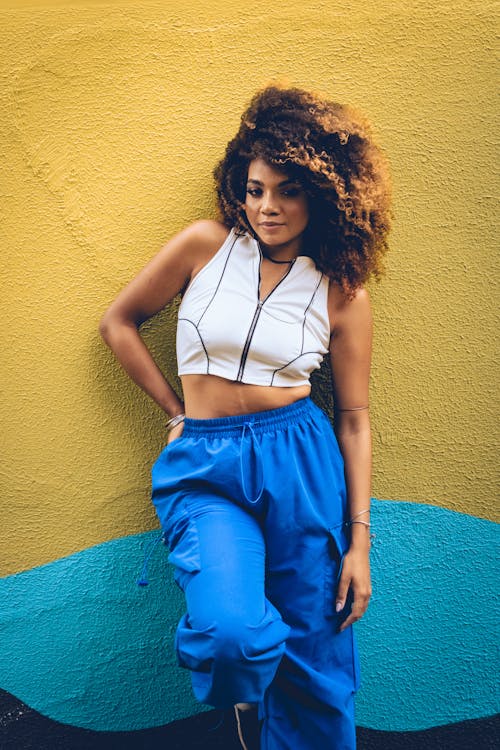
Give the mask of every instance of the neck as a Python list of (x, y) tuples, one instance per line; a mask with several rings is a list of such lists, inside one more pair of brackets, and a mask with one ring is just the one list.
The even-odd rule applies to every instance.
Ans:
[(256, 236), (256, 239), (263, 257), (274, 263), (281, 264), (291, 263), (294, 262), (300, 253), (300, 245), (297, 243), (276, 246), (272, 247), (268, 245), (264, 245)]
[(273, 263), (278, 264), (289, 264), (294, 263), (296, 257), (287, 260), (274, 258), (269, 254), (268, 255), (267, 251), (262, 250), (262, 256)]

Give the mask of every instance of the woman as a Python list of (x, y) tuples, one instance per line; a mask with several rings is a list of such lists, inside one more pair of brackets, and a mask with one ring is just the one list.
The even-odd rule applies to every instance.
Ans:
[[(191, 670), (193, 690), (199, 701), (220, 708), (235, 705), (241, 746), (281, 750), (353, 749), (355, 745), (354, 696), (360, 684), (359, 657), (352, 625), (366, 611), (371, 593), (369, 564), (371, 444), (368, 402), (372, 323), (366, 279), (379, 275), (389, 227), (389, 182), (384, 158), (373, 142), (368, 124), (351, 110), (301, 90), (270, 86), (256, 94), (242, 117), (241, 126), (215, 171), (221, 221), (197, 221), (172, 238), (118, 296), (101, 320), (101, 334), (131, 378), (168, 414), (168, 443), (153, 467), (153, 500), (188, 607), (175, 636), (179, 663)], [(137, 332), (140, 325), (181, 293), (176, 351), (184, 404), (166, 381)], [(335, 433), (324, 413), (310, 399), (310, 375), (330, 353), (335, 407)]]

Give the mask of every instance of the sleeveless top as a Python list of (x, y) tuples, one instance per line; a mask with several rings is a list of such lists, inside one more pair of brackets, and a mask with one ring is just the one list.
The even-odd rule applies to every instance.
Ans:
[(196, 374), (211, 374), (242, 383), (270, 386), (295, 386), (308, 384), (311, 372), (318, 367), (328, 350), (330, 331), (327, 303), (328, 278), (317, 269), (313, 260), (307, 256), (298, 256), (283, 277), (263, 300), (259, 301), (260, 268), (263, 255), (259, 243), (249, 234), (240, 234), (233, 228), (218, 251), (191, 281), (185, 291), (179, 308), (176, 343), (179, 375)]

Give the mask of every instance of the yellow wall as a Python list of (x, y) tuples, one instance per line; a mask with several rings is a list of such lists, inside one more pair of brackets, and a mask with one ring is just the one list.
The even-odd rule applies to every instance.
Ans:
[[(495, 443), (493, 349), (496, 329), (493, 265), (493, 151), (492, 2), (329, 2), (294, 0), (282, 5), (255, 0), (197, 2), (31, 3), (26, 1), (0, 13), (0, 96), (2, 279), (2, 371), (3, 505), (2, 575), (29, 568), (105, 540), (157, 527), (149, 496), (149, 467), (164, 442), (163, 416), (120, 371), (96, 333), (99, 317), (113, 296), (184, 223), (212, 213), (211, 169), (238, 125), (239, 114), (254, 91), (272, 78), (286, 76), (290, 84), (319, 89), (332, 98), (357, 105), (369, 115), (392, 163), (395, 188), (395, 223), (386, 279), (371, 286), (376, 328), (372, 391), (376, 497), (432, 503), (494, 520)], [(146, 335), (167, 371), (173, 373), (172, 310), (152, 324)]]

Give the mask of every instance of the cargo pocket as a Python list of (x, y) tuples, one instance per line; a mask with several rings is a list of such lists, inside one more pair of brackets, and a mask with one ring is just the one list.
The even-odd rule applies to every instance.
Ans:
[(171, 528), (175, 520), (179, 520), (179, 512), (183, 505), (183, 476), (186, 471), (179, 467), (178, 459), (183, 457), (182, 446), (184, 440), (182, 435), (165, 446), (151, 468), (151, 499), (161, 526), (165, 530), (167, 545), (171, 546)]
[(168, 558), (169, 562), (175, 566), (174, 579), (181, 589), (184, 590), (191, 577), (201, 570), (201, 564), (198, 532), (195, 522), (182, 503), (170, 521), (167, 536), (167, 541), (170, 552)]
[(342, 618), (343, 610), (338, 614), (335, 610), (335, 601), (339, 580), (341, 575), (344, 557), (349, 547), (349, 542), (340, 524), (339, 526), (328, 529), (327, 545), (328, 549), (327, 568), (325, 572), (324, 585), (324, 611), (326, 619)]

